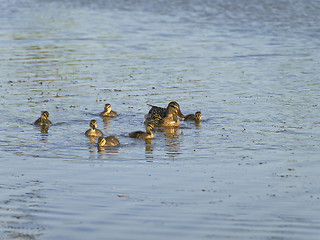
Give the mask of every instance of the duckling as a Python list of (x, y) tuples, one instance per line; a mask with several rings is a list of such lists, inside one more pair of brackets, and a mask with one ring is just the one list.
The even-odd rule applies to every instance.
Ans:
[(133, 138), (144, 139), (150, 139), (154, 138), (154, 136), (152, 132), (151, 131), (154, 127), (151, 123), (147, 124), (146, 128), (146, 132), (141, 131), (137, 131), (129, 133), (129, 137)]
[(114, 146), (118, 146), (120, 143), (117, 137), (113, 136), (104, 137), (100, 136), (98, 139), (98, 147), (103, 147)]
[(97, 124), (96, 120), (91, 120), (89, 126), (90, 126), (90, 130), (89, 128), (85, 133), (86, 136), (91, 137), (98, 137), (103, 136), (102, 130), (101, 132), (98, 128), (97, 130)]
[(41, 116), (41, 117), (37, 119), (34, 123), (35, 125), (46, 126), (51, 126), (52, 124), (52, 122), (48, 119), (49, 117), (49, 112), (47, 111), (42, 111)]
[(145, 124), (151, 123), (155, 126), (161, 126), (165, 127), (170, 126), (176, 127), (180, 126), (180, 123), (178, 118), (176, 117), (178, 116), (182, 119), (184, 119), (184, 115), (181, 112), (180, 107), (178, 103), (174, 101), (173, 101), (168, 104), (167, 108), (163, 108), (151, 105), (152, 107), (149, 111), (149, 112), (146, 116)]
[(194, 114), (188, 114), (187, 117), (186, 115), (184, 120), (187, 121), (200, 121), (202, 120), (202, 116), (200, 111), (198, 111)]
[(104, 111), (100, 113), (100, 116), (103, 117), (116, 117), (118, 115), (117, 112), (116, 112), (111, 109), (111, 106), (108, 102), (106, 105), (105, 103)]

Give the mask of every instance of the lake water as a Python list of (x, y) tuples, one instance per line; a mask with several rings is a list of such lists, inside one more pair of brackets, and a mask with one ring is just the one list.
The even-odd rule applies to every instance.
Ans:
[[(0, 32), (0, 93), (1, 97), (0, 158), (0, 239), (232, 239), (319, 239), (320, 231), (320, 104), (320, 2), (315, 0), (251, 1), (236, 1), (164, 0), (160, 1), (132, 0), (103, 1), (95, 0), (51, 1), (47, 0), (1, 1)], [(147, 104), (165, 107), (171, 101), (178, 101), (184, 115), (200, 110), (204, 119), (200, 126), (190, 122), (182, 122), (179, 129), (155, 133), (155, 139), (150, 142), (128, 138), (128, 132), (144, 129), (144, 116), (150, 108)], [(96, 119), (99, 127), (105, 134), (119, 136), (121, 147), (101, 151), (84, 135), (91, 119)], [(46, 133), (33, 124), (43, 110), (48, 110), (53, 124)], [(104, 121), (98, 115), (108, 102), (120, 116)]]

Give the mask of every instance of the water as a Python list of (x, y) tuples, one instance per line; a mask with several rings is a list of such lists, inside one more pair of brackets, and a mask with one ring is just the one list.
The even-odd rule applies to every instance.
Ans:
[[(0, 54), (1, 115), (0, 140), (0, 239), (306, 239), (318, 239), (320, 226), (319, 146), (320, 142), (319, 97), (320, 88), (319, 19), (320, 3), (316, 1), (151, 1), (1, 1)], [(128, 138), (128, 132), (144, 129), (144, 116), (149, 110), (148, 103), (164, 107), (172, 100), (179, 102), (183, 114), (189, 114), (201, 110), (204, 120), (200, 126), (182, 121), (180, 129), (170, 132), (157, 132), (155, 140), (148, 142)], [(84, 135), (91, 119), (96, 119), (99, 127), (106, 135), (118, 135), (121, 147), (101, 152)], [(47, 133), (32, 125), (42, 110), (48, 110), (53, 124)], [(119, 117), (104, 122), (98, 115), (108, 101)]]

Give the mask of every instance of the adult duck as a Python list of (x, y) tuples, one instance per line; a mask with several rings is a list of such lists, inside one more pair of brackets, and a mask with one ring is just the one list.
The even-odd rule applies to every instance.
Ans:
[(167, 108), (165, 108), (154, 106), (151, 105), (152, 108), (150, 109), (148, 114), (146, 115), (145, 124), (153, 124), (154, 126), (165, 127), (176, 127), (180, 126), (180, 124), (179, 120), (177, 116), (178, 116), (182, 119), (184, 119), (184, 115), (181, 112), (180, 107), (178, 103), (174, 101), (173, 101), (168, 104)]

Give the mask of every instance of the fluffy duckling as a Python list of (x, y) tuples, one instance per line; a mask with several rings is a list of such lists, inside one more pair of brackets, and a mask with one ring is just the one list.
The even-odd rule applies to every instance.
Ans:
[(150, 139), (154, 138), (154, 136), (151, 130), (155, 127), (151, 124), (147, 124), (146, 128), (146, 132), (141, 131), (137, 131), (129, 133), (129, 137), (133, 138), (144, 139)]
[(41, 116), (41, 117), (37, 119), (34, 123), (35, 125), (46, 126), (51, 126), (52, 124), (52, 122), (48, 119), (49, 117), (49, 112), (47, 111), (42, 111)]
[(91, 137), (98, 137), (103, 136), (102, 130), (101, 132), (98, 128), (97, 130), (97, 124), (96, 120), (91, 120), (89, 126), (90, 126), (90, 130), (89, 128), (85, 133), (86, 136)]
[(98, 139), (98, 147), (103, 147), (114, 146), (118, 146), (120, 143), (117, 137), (113, 136), (104, 137), (100, 136)]
[(103, 117), (116, 117), (118, 115), (117, 112), (116, 112), (111, 109), (111, 106), (108, 102), (106, 105), (105, 103), (104, 111), (100, 113), (100, 116)]
[(153, 107), (149, 110), (149, 112), (146, 116), (145, 124), (151, 123), (155, 126), (160, 126), (165, 127), (169, 126), (176, 127), (180, 126), (180, 123), (178, 118), (176, 117), (178, 116), (182, 119), (184, 119), (184, 115), (181, 112), (180, 107), (178, 103), (174, 101), (173, 101), (168, 104), (167, 108), (163, 108), (155, 106), (151, 106)]
[(187, 117), (186, 115), (184, 120), (187, 121), (200, 121), (202, 120), (202, 116), (200, 111), (198, 111), (194, 114), (188, 114)]

